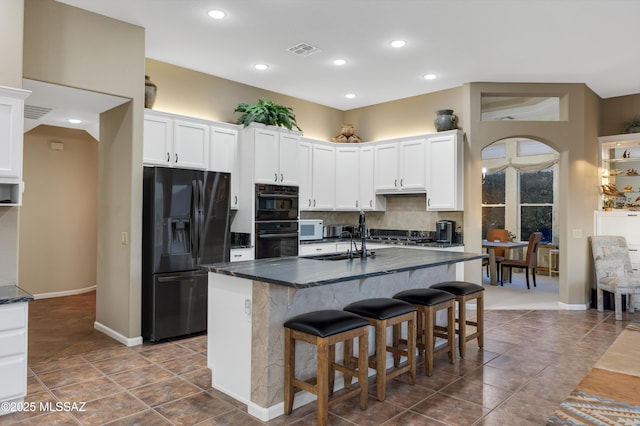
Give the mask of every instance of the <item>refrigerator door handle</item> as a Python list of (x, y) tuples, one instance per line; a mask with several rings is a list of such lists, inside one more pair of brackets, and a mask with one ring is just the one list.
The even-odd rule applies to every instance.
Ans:
[(190, 229), (191, 235), (191, 253), (193, 258), (197, 260), (197, 253), (199, 245), (199, 234), (198, 215), (200, 203), (198, 185), (198, 181), (194, 180), (192, 182), (192, 191), (191, 214), (191, 225)]
[(198, 200), (197, 223), (198, 243), (196, 251), (196, 259), (199, 264), (202, 254), (200, 251), (200, 240), (203, 239), (204, 225), (204, 218), (205, 204), (204, 206), (205, 199), (204, 188), (204, 184), (202, 180), (198, 180)]

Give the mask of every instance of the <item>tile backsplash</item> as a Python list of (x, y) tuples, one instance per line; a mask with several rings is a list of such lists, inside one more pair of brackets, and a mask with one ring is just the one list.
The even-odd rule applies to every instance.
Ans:
[[(401, 196), (387, 196), (386, 203), (386, 212), (366, 212), (367, 228), (375, 228), (413, 230), (435, 230), (435, 222), (442, 219), (453, 220), (464, 230), (463, 217), (463, 212), (426, 212), (426, 195), (405, 195)], [(358, 212), (322, 211), (304, 211), (300, 213), (301, 219), (323, 219), (325, 225), (338, 224), (358, 224)]]

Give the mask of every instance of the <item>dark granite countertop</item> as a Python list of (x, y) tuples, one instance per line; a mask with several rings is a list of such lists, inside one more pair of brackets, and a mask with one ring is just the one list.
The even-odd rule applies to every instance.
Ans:
[(203, 265), (199, 267), (215, 273), (222, 274), (296, 288), (305, 288), (388, 274), (438, 266), (488, 257), (487, 254), (430, 250), (414, 250), (409, 248), (391, 247), (375, 250), (376, 256), (363, 260), (358, 259), (329, 261), (302, 257), (286, 257), (229, 263)]
[[(398, 247), (408, 246), (415, 247), (427, 247), (440, 248), (461, 247), (465, 244), (451, 243), (425, 242), (409, 242), (390, 240), (368, 239), (366, 244), (381, 244)], [(324, 238), (320, 240), (307, 240), (299, 241), (301, 245), (331, 243), (350, 243), (350, 238)], [(358, 246), (360, 245), (360, 239), (355, 239)]]
[(7, 304), (25, 302), (29, 302), (34, 300), (34, 296), (14, 285), (9, 285), (7, 286), (0, 286), (0, 304)]

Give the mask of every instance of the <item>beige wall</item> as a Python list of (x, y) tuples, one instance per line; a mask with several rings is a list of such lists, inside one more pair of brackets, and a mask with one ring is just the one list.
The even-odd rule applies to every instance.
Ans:
[(602, 100), (602, 113), (600, 117), (601, 127), (601, 132), (598, 136), (603, 136), (621, 134), (623, 123), (631, 119), (635, 116), (640, 116), (640, 93), (635, 95), (621, 96)]
[[(22, 88), (22, 60), (23, 38), (23, 0), (3, 0), (0, 4), (0, 56), (2, 60), (0, 67), (0, 85), (15, 88)], [(14, 285), (18, 283), (18, 245), (20, 207), (0, 207), (0, 285)]]
[[(84, 131), (47, 126), (40, 126), (25, 134), (23, 179), (26, 187), (20, 212), (21, 227), (19, 238), (19, 274), (21, 287), (35, 295), (63, 292), (71, 292), (96, 286), (98, 196), (98, 142)], [(49, 144), (50, 140), (64, 143), (64, 150), (52, 150)]]
[[(140, 239), (133, 237), (141, 234), (142, 163), (142, 132), (144, 97), (144, 29), (50, 0), (25, 0), (24, 77), (42, 81), (131, 98), (133, 102), (101, 116), (101, 140), (99, 148), (99, 191), (97, 297), (96, 321), (125, 337), (140, 337), (141, 248)], [(122, 231), (132, 236), (128, 245), (121, 244)]]
[[(588, 273), (588, 237), (593, 232), (593, 211), (597, 206), (597, 146), (594, 142), (598, 131), (598, 118), (599, 99), (584, 84), (513, 84), (471, 83), (467, 85), (469, 105), (465, 108), (469, 111), (470, 119), (467, 134), (469, 145), (466, 167), (465, 204), (465, 240), (469, 251), (481, 251), (481, 149), (495, 141), (511, 137), (526, 137), (544, 142), (560, 153), (559, 193), (559, 237), (561, 254), (560, 261), (560, 301), (567, 304), (585, 304), (590, 280)], [(566, 120), (555, 122), (524, 122), (520, 121), (481, 122), (480, 117), (480, 100), (483, 93), (498, 95), (530, 94), (540, 96), (561, 96)]]
[(250, 86), (150, 59), (147, 59), (145, 72), (158, 87), (157, 96), (153, 109), (234, 124), (241, 115), (233, 112), (238, 103), (256, 103), (261, 97), (292, 108), (298, 124), (302, 129), (306, 137), (323, 140), (328, 140), (338, 132), (342, 124), (343, 111)]

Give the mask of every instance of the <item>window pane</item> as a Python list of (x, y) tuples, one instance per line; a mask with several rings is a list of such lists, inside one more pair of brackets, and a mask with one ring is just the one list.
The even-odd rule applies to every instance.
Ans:
[(544, 203), (553, 204), (553, 172), (552, 167), (538, 172), (520, 173), (520, 204), (539, 204)]
[(521, 239), (524, 241), (528, 240), (531, 233), (536, 232), (542, 232), (542, 243), (552, 243), (552, 206), (521, 206)]
[(503, 96), (493, 96), (483, 94), (481, 97), (481, 121), (510, 121), (514, 120), (523, 121), (560, 121), (560, 97), (551, 97), (519, 96), (515, 97)]
[(483, 196), (483, 204), (505, 204), (505, 171), (486, 175), (482, 186)]
[(487, 230), (494, 228), (501, 229), (505, 229), (505, 207), (482, 207), (482, 238), (486, 239)]

